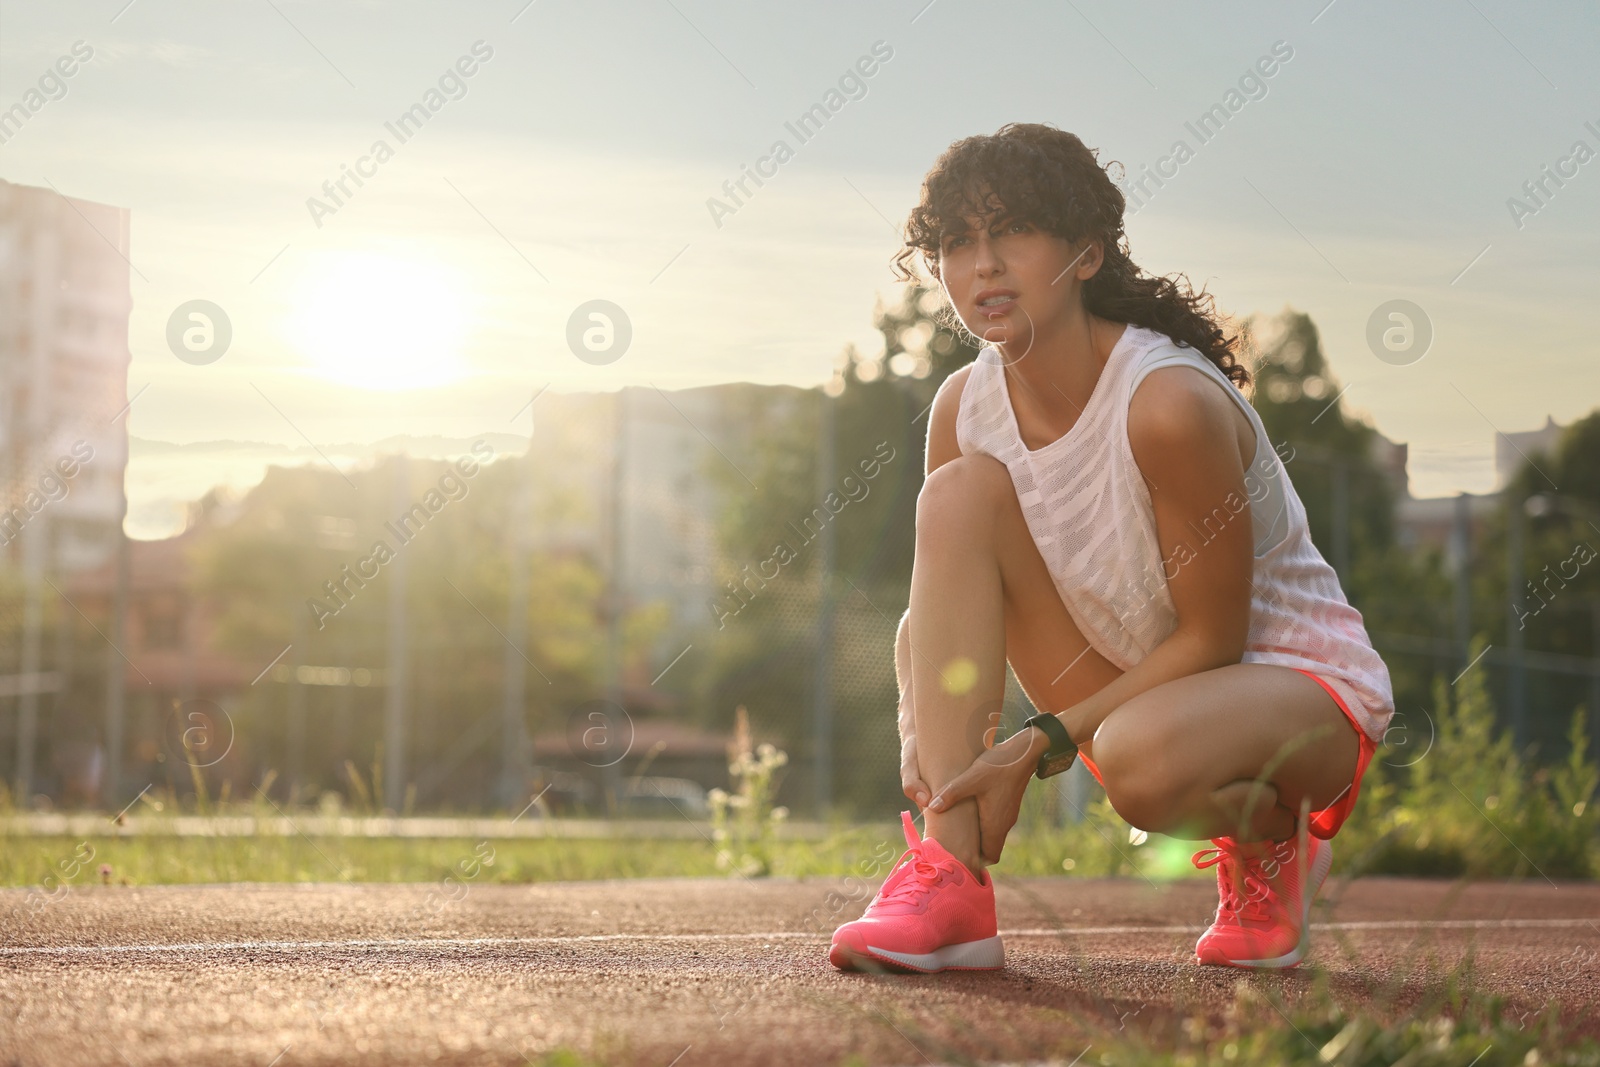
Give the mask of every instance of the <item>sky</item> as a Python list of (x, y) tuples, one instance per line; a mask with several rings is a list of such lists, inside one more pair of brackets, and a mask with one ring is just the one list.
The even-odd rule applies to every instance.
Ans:
[[(1138, 175), (1146, 165), (1169, 174), (1126, 222), (1133, 259), (1153, 274), (1182, 273), (1233, 316), (1303, 310), (1317, 322), (1347, 409), (1410, 447), (1411, 490), (1420, 497), (1493, 488), (1493, 434), (1577, 419), (1600, 403), (1600, 349), (1579, 311), (1600, 296), (1600, 77), (1593, 62), (1600, 12), (1575, 0), (1529, 7), (1501, 0), (1389, 4), (1360, 0), (1228, 4), (910, 0), (763, 5), (717, 0), (500, 0), (450, 3), (122, 0), (62, 3), (0, 1), (0, 110), (26, 98), (63, 56), (75, 70), (0, 148), (0, 178), (131, 209), (133, 436), (177, 443), (230, 439), (287, 445), (530, 430), (528, 399), (539, 389), (677, 388), (737, 380), (810, 386), (827, 380), (846, 344), (873, 349), (873, 300), (897, 292), (888, 264), (925, 171), (951, 141), (1014, 121), (1052, 122)], [(222, 309), (233, 336), (212, 362), (181, 360), (167, 337), (175, 312), (198, 299)], [(1433, 332), (1425, 354), (1378, 352), (1368, 323), (1396, 299), (1415, 305)], [(632, 335), (625, 350), (583, 358), (568, 336), (606, 327), (582, 306), (599, 299), (622, 311)], [(836, 110), (803, 142), (789, 126), (833, 91)], [(771, 175), (734, 202), (723, 186), (759, 164)], [(1203, 142), (1190, 127), (1216, 104), (1229, 116)], [(1550, 166), (1568, 174), (1534, 200), (1524, 189)], [(433, 103), (425, 125), (394, 126), (411, 107)], [(783, 162), (759, 163), (783, 139)]]

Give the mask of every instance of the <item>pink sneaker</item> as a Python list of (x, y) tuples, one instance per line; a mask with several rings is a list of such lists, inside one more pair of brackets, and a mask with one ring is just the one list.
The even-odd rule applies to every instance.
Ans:
[(1219, 904), (1213, 925), (1197, 941), (1195, 952), (1198, 963), (1250, 968), (1289, 968), (1298, 964), (1308, 950), (1310, 905), (1328, 873), (1332, 858), (1331, 843), (1307, 834), (1308, 852), (1302, 859), (1296, 838), (1270, 844), (1270, 850), (1254, 856), (1246, 855), (1232, 838), (1212, 838), (1213, 848), (1195, 853), (1192, 860), (1197, 868), (1218, 867)]
[(829, 953), (830, 963), (841, 969), (901, 969), (929, 973), (947, 969), (984, 970), (1004, 968), (1004, 950), (998, 933), (992, 879), (985, 872), (975, 875), (935, 840), (919, 838), (909, 811), (901, 812), (908, 848), (859, 919), (844, 924), (835, 931)]

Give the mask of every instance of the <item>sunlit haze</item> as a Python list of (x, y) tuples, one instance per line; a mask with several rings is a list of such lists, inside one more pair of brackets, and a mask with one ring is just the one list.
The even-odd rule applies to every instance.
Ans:
[[(537, 389), (610, 391), (626, 383), (668, 389), (730, 381), (815, 385), (827, 380), (844, 346), (874, 347), (873, 300), (897, 290), (887, 264), (923, 173), (952, 140), (1022, 119), (1071, 129), (1142, 184), (1126, 227), (1135, 260), (1153, 273), (1183, 272), (1235, 317), (1295, 307), (1317, 322), (1348, 409), (1409, 446), (1413, 493), (1491, 489), (1494, 433), (1574, 420), (1600, 401), (1600, 365), (1591, 331), (1571, 310), (1591, 297), (1600, 179), (1565, 159), (1578, 139), (1599, 147), (1593, 9), (1572, 2), (1543, 7), (1246, 3), (1220, 11), (1031, 3), (1007, 10), (1027, 30), (990, 41), (964, 3), (825, 4), (770, 11), (729, 3), (534, 3), (187, 6), (114, 0), (94, 5), (7, 5), (0, 42), (0, 105), (19, 99), (78, 40), (94, 54), (0, 149), (0, 177), (130, 209), (133, 301), (130, 433), (159, 441), (251, 440), (289, 445), (501, 430)], [(1411, 367), (1380, 362), (1365, 341), (1369, 315), (1394, 297), (1418, 302), (1436, 327), (1432, 351)], [(180, 363), (164, 343), (169, 314), (193, 298), (225, 308), (235, 332), (232, 350), (212, 366)], [(575, 360), (564, 339), (570, 314), (594, 298), (615, 302), (632, 319), (633, 343), (625, 358), (602, 366)], [(843, 105), (802, 141), (789, 127), (832, 91)], [(1524, 190), (1549, 164), (1573, 171), (1536, 204)], [(1225, 128), (1196, 137), (1194, 122), (1219, 102), (1231, 109)], [(846, 78), (866, 56), (872, 76)]]

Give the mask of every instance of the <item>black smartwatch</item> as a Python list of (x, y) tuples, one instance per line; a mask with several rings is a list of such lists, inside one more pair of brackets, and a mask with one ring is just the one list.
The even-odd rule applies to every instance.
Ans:
[(1044, 779), (1067, 770), (1077, 757), (1078, 746), (1070, 737), (1060, 719), (1054, 714), (1040, 713), (1029, 718), (1021, 725), (1024, 731), (1031, 726), (1038, 726), (1049, 739), (1049, 748), (1039, 756), (1035, 777)]

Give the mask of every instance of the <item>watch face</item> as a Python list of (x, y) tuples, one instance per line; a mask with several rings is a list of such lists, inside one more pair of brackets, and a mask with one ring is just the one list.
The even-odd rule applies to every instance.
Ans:
[(1054, 756), (1047, 755), (1041, 756), (1038, 774), (1040, 778), (1049, 777), (1067, 770), (1075, 760), (1077, 755), (1076, 749), (1065, 753)]

